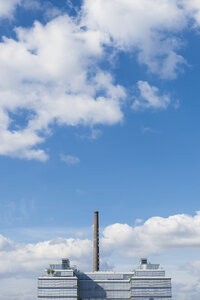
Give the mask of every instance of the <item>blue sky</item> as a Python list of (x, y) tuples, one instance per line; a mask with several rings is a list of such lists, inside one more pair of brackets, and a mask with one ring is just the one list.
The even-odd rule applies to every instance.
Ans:
[[(0, 256), (5, 300), (34, 300), (34, 278), (40, 274), (44, 265), (60, 258), (59, 237), (69, 250), (65, 253), (84, 269), (90, 269), (90, 257), (84, 253), (91, 250), (93, 212), (99, 209), (102, 241), (102, 265), (124, 269), (137, 262), (145, 246), (144, 254), (165, 265), (170, 275), (175, 278), (174, 299), (199, 299), (199, 286), (200, 262), (198, 255), (200, 244), (199, 196), (200, 166), (199, 152), (200, 148), (199, 88), (200, 68), (199, 60), (200, 38), (200, 6), (198, 1), (174, 0), (141, 0), (139, 4), (136, 0), (117, 1), (93, 0), (78, 1), (0, 0), (0, 179), (0, 225), (1, 229)], [(35, 267), (33, 276), (18, 252), (19, 248), (28, 254), (31, 246)], [(35, 249), (41, 249), (53, 240), (57, 247), (47, 259), (40, 250), (35, 261)], [(27, 291), (23, 294), (17, 279), (21, 268), (28, 276)], [(139, 242), (143, 234), (149, 236), (149, 246), (143, 244), (135, 246), (134, 240), (137, 229)], [(9, 268), (9, 263), (3, 268), (5, 251), (8, 251), (8, 262), (17, 257), (18, 261), (16, 269)], [(7, 288), (9, 275), (14, 287), (19, 286), (15, 293)], [(131, 256), (127, 246), (127, 239), (133, 238)], [(124, 241), (117, 241), (114, 236), (118, 233), (124, 235)], [(119, 253), (115, 253), (109, 245), (118, 245)], [(86, 250), (81, 253), (74, 251), (80, 247)], [(167, 241), (161, 241), (164, 233)], [(74, 243), (72, 248), (70, 237)]]

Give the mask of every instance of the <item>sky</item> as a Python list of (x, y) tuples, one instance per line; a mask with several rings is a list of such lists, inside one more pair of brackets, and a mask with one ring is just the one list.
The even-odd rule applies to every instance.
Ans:
[(37, 278), (50, 263), (56, 263), (66, 256), (83, 271), (91, 271), (93, 211), (99, 210), (100, 216), (100, 249), (102, 270), (132, 270), (143, 255), (153, 263), (160, 263), (165, 269), (167, 275), (172, 277), (174, 300), (196, 300), (200, 298), (200, 211), (199, 207), (200, 183), (200, 83), (200, 2), (195, 0), (0, 0), (0, 279), (1, 298), (5, 300), (33, 300), (37, 298)]

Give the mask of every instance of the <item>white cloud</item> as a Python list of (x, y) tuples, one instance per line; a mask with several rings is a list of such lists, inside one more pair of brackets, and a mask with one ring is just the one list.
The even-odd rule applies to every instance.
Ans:
[[(97, 124), (113, 125), (123, 120), (123, 113), (122, 109), (126, 95), (125, 89), (121, 86), (116, 84), (111, 74), (100, 69), (99, 62), (106, 57), (105, 45), (113, 46), (115, 54), (119, 49), (129, 53), (136, 52), (139, 63), (146, 64), (151, 72), (156, 73), (163, 78), (175, 78), (185, 60), (178, 52), (181, 43), (178, 37), (179, 33), (187, 27), (189, 21), (194, 17), (198, 24), (199, 3), (193, 0), (189, 4), (185, 1), (167, 0), (118, 0), (85, 0), (81, 12), (77, 18), (71, 18), (67, 15), (55, 18), (45, 25), (35, 22), (32, 28), (16, 28), (16, 39), (4, 37), (0, 45), (0, 155), (45, 161), (48, 159), (48, 155), (41, 145), (51, 133), (49, 125), (56, 124), (60, 126), (76, 126), (80, 124), (91, 127)], [(159, 90), (145, 82), (139, 81), (140, 97), (133, 103), (133, 108), (166, 108), (170, 101), (169, 95), (160, 95)], [(16, 5), (22, 3), (19, 1), (0, 1), (0, 17), (11, 15)], [(37, 6), (38, 1), (31, 1), (31, 5)], [(22, 5), (27, 9), (27, 1), (23, 1)], [(20, 121), (16, 120), (20, 114)]]
[(102, 133), (103, 132), (99, 129), (93, 128), (91, 128), (90, 132), (85, 134), (78, 135), (78, 137), (80, 137), (82, 139), (95, 140), (99, 138)]
[[(44, 142), (46, 137), (50, 133), (49, 124), (56, 123), (61, 126), (65, 125), (74, 126), (81, 124), (85, 125), (104, 124), (111, 125), (121, 121), (124, 117), (121, 108), (125, 94), (124, 88), (115, 84), (111, 75), (98, 69), (97, 63), (103, 54), (102, 42), (106, 40), (100, 32), (90, 30), (86, 31), (82, 29), (66, 15), (55, 19), (45, 25), (36, 22), (31, 29), (16, 28), (17, 40), (4, 38), (0, 45), (0, 76), (1, 80), (0, 87), (0, 135), (1, 141), (0, 154), (23, 158), (45, 161), (48, 157), (44, 150), (38, 148), (39, 144)], [(20, 112), (26, 120), (24, 127), (17, 123), (15, 118)]]
[(190, 263), (189, 263), (185, 266), (187, 270), (191, 273), (199, 276), (200, 274), (200, 261), (198, 260), (199, 261), (194, 261)]
[(25, 272), (34, 272), (38, 271), (43, 272), (43, 268), (48, 266), (52, 262), (57, 261), (63, 257), (70, 257), (73, 264), (79, 263), (80, 267), (85, 268), (89, 267), (90, 258), (92, 249), (92, 244), (90, 240), (85, 239), (85, 240), (69, 238), (69, 239), (58, 238), (53, 240), (41, 242), (34, 244), (15, 244), (11, 241), (4, 237), (5, 236), (0, 235), (0, 275), (5, 276), (17, 274), (22, 274)]
[(2, 235), (0, 235), (0, 251), (8, 251), (14, 249), (14, 245), (12, 241)]
[(175, 295), (176, 296), (172, 298), (174, 299), (177, 300), (199, 300), (200, 296), (199, 289), (200, 291), (200, 282), (196, 281), (192, 283), (187, 283), (187, 281), (184, 282), (180, 284), (176, 284), (173, 286), (173, 290)]
[(65, 162), (67, 165), (73, 165), (78, 164), (80, 163), (80, 159), (77, 157), (69, 155), (65, 155), (61, 154), (61, 161)]
[[(106, 227), (103, 231), (101, 241), (101, 252), (104, 260), (105, 255), (113, 256), (115, 251), (121, 257), (131, 258), (141, 256), (147, 256), (161, 253), (171, 250), (182, 251), (185, 249), (200, 249), (200, 211), (194, 216), (182, 214), (170, 216), (167, 218), (157, 217), (153, 217), (147, 220), (144, 224), (131, 226), (127, 224), (121, 224), (117, 223)], [(71, 238), (57, 238), (52, 240), (35, 243), (23, 244), (17, 244), (0, 234), (0, 272), (1, 276), (9, 274), (24, 272), (37, 271), (47, 264), (64, 257), (69, 257), (72, 263), (78, 264), (78, 267), (84, 270), (90, 268), (91, 263), (90, 258), (92, 251), (92, 241), (87, 239)], [(197, 270), (193, 273), (200, 274), (200, 265), (199, 261), (195, 261), (185, 267), (188, 271)]]
[(16, 6), (22, 2), (22, 0), (0, 0), (0, 19), (3, 18), (11, 18), (16, 7)]
[(121, 256), (137, 257), (139, 252), (141, 256), (154, 254), (173, 249), (194, 248), (192, 249), (200, 248), (200, 211), (194, 217), (183, 214), (171, 216), (167, 218), (157, 217), (153, 217), (149, 219), (142, 225), (133, 227), (126, 224), (114, 224), (105, 228), (102, 241), (104, 247), (106, 251), (119, 251)]
[(171, 101), (169, 96), (167, 94), (161, 95), (158, 88), (154, 86), (150, 86), (150, 85), (148, 82), (144, 81), (138, 81), (137, 85), (138, 85), (139, 92), (139, 96), (134, 102), (132, 105), (133, 110), (144, 109), (152, 108), (157, 109), (166, 109), (170, 102)]
[(196, 27), (197, 26), (200, 26), (200, 4), (199, 0), (182, 0), (179, 2), (183, 5), (186, 12), (187, 14), (188, 12), (189, 17), (193, 18), (195, 22)]
[(136, 225), (142, 223), (143, 221), (143, 219), (137, 218), (135, 221), (135, 223)]
[[(200, 248), (200, 211), (195, 216), (191, 216), (183, 214), (170, 216), (167, 218), (157, 217), (153, 217), (147, 220), (144, 224), (131, 226), (127, 224), (113, 224), (106, 227), (103, 231), (101, 241), (101, 250), (102, 255), (107, 255), (112, 256), (115, 251), (120, 257), (130, 257), (147, 256), (175, 249), (196, 249)], [(59, 238), (34, 244), (17, 244), (0, 234), (0, 273), (2, 276), (9, 273), (27, 272), (40, 270), (42, 266), (63, 257), (69, 257), (73, 263), (78, 263), (79, 267), (84, 269), (89, 267), (91, 263), (90, 258), (92, 250), (92, 241), (87, 239), (69, 238), (67, 239)], [(195, 267), (197, 270), (196, 275), (199, 271), (199, 262), (195, 262), (187, 269)]]
[[(122, 257), (130, 257), (147, 256), (173, 250), (196, 249), (200, 249), (200, 211), (194, 216), (182, 214), (170, 216), (167, 218), (157, 217), (153, 217), (147, 220), (144, 224), (131, 226), (127, 224), (113, 224), (104, 228), (101, 240), (101, 249), (104, 254), (111, 255), (115, 252)], [(72, 261), (88, 267), (88, 260), (91, 254), (92, 242), (87, 239), (78, 239), (72, 238), (66, 239), (60, 238), (34, 244), (13, 244), (15, 243), (0, 234), (0, 274), (12, 272), (36, 270), (49, 261), (65, 256), (69, 257)], [(199, 274), (199, 261), (189, 264), (187, 269), (196, 268), (196, 274)]]
[(114, 46), (125, 51), (135, 51), (140, 53), (138, 57), (140, 62), (146, 64), (151, 71), (158, 74), (164, 78), (172, 78), (176, 77), (179, 68), (184, 62), (183, 57), (176, 52), (180, 45), (177, 35), (178, 32), (184, 29), (187, 24), (187, 19), (184, 10), (178, 4), (176, 0), (121, 0), (117, 1), (113, 0), (85, 0), (83, 10), (84, 20), (88, 27), (95, 30), (99, 30), (110, 37), (110, 43), (114, 43)]
[(144, 133), (145, 134), (146, 133), (157, 134), (161, 133), (159, 131), (152, 128), (148, 126), (142, 126), (141, 129), (142, 133)]

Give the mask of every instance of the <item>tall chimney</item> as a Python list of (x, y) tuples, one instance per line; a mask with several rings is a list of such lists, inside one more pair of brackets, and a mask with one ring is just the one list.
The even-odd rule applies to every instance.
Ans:
[(96, 211), (94, 213), (94, 233), (93, 250), (93, 272), (98, 271), (99, 271), (99, 213), (100, 212)]

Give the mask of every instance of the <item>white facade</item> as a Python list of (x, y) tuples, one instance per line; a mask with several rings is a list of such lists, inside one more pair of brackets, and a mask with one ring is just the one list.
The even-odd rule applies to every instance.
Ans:
[(148, 264), (146, 259), (141, 259), (141, 263), (139, 267), (132, 272), (101, 272), (103, 271), (85, 273), (77, 271), (76, 269), (70, 267), (68, 259), (63, 259), (63, 263), (60, 265), (50, 265), (50, 268), (46, 270), (49, 274), (38, 278), (38, 299), (55, 300), (53, 299), (62, 300), (99, 300), (108, 299), (112, 300), (116, 299), (147, 300), (172, 300), (171, 291), (171, 278), (165, 277), (165, 271), (157, 264)]

